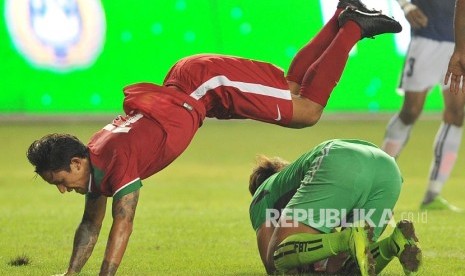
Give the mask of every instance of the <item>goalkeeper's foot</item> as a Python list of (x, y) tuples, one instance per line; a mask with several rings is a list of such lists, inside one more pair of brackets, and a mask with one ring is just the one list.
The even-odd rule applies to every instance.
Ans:
[(374, 230), (368, 226), (364, 227), (358, 226), (360, 227), (352, 227), (351, 230), (349, 242), (349, 250), (352, 258), (356, 260), (362, 276), (375, 275), (375, 262), (369, 249), (369, 238), (368, 234)]
[(418, 238), (416, 236), (413, 224), (411, 221), (406, 220), (402, 220), (398, 222), (396, 227), (390, 237), (394, 244), (397, 250), (396, 255), (398, 257), (401, 264), (406, 275), (414, 275), (419, 269), (421, 265), (422, 261), (422, 253), (420, 247)]
[(455, 206), (451, 204), (441, 196), (436, 196), (431, 202), (424, 204), (423, 202), (420, 207), (420, 210), (433, 211), (445, 210), (460, 213), (464, 211), (464, 210)]

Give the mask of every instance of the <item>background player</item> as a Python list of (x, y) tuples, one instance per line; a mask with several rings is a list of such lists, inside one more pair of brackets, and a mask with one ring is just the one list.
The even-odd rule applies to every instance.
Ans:
[[(400, 87), (405, 92), (403, 105), (399, 113), (393, 116), (387, 126), (382, 148), (391, 156), (398, 157), (407, 142), (412, 129), (423, 109), (426, 97), (431, 89), (438, 84), (442, 84), (448, 61), (453, 51), (454, 45), (453, 23), (454, 7), (454, 0), (414, 0), (410, 2), (403, 0), (399, 2), (412, 29), (412, 36), (405, 62)], [(421, 209), (433, 210), (438, 209), (446, 209), (458, 211), (457, 207), (451, 205), (439, 195), (453, 168), (457, 157), (462, 138), (462, 128), (464, 115), (465, 93), (457, 96), (450, 93), (448, 86), (442, 85), (442, 92), (445, 106), (442, 121), (435, 138), (434, 145), (433, 159), (430, 167), (428, 187), (421, 204)]]
[[(124, 254), (131, 233), (142, 180), (156, 173), (168, 165), (184, 151), (206, 116), (222, 119), (248, 118), (289, 127), (311, 126), (317, 122), (333, 88), (342, 74), (350, 49), (362, 38), (388, 32), (398, 32), (401, 28), (398, 22), (375, 11), (368, 11), (360, 2), (353, 1), (341, 1), (333, 17), (315, 38), (298, 53), (291, 64), (287, 81), (280, 69), (268, 63), (235, 57), (215, 55), (200, 55), (186, 58), (175, 64), (166, 77), (163, 86), (146, 83), (133, 85), (125, 88), (124, 108), (126, 116), (117, 118), (94, 135), (86, 146), (74, 136), (67, 134), (51, 134), (33, 142), (28, 149), (27, 156), (37, 173), (47, 182), (56, 186), (61, 193), (73, 190), (86, 196), (84, 216), (75, 234), (75, 240), (67, 274), (78, 273), (90, 257), (98, 237), (105, 213), (107, 197), (113, 197), (112, 210), (113, 221), (100, 273), (106, 275), (115, 274)], [(353, 8), (360, 8), (366, 12), (361, 12)]]

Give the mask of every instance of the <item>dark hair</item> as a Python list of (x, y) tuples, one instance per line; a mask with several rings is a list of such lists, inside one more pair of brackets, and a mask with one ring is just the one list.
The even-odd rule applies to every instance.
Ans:
[(36, 173), (41, 174), (46, 171), (50, 171), (63, 170), (70, 171), (70, 165), (72, 157), (78, 157), (83, 158), (88, 157), (88, 149), (79, 139), (74, 136), (67, 134), (55, 134), (49, 134), (33, 142), (29, 147), (26, 155), (29, 161), (35, 168)]
[(280, 171), (290, 163), (278, 157), (269, 158), (263, 155), (258, 155), (256, 159), (257, 164), (249, 178), (249, 190), (252, 196), (263, 182), (268, 178), (275, 173)]

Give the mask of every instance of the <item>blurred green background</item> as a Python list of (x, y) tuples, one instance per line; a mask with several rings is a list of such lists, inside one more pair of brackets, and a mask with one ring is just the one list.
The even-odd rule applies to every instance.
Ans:
[[(122, 88), (127, 84), (143, 81), (161, 83), (166, 73), (175, 62), (184, 56), (201, 53), (216, 53), (241, 56), (271, 62), (286, 70), (297, 50), (316, 34), (337, 4), (336, 0), (315, 1), (297, 0), (283, 2), (275, 0), (263, 1), (236, 0), (232, 1), (208, 0), (134, 1), (101, 1), (97, 0), (77, 1), (61, 1), (65, 5), (76, 8), (77, 26), (63, 24), (60, 30), (61, 13), (47, 14), (41, 9), (44, 5), (59, 1), (1, 0), (0, 45), (0, 81), (3, 96), (0, 102), (0, 112), (8, 114), (103, 113), (121, 112)], [(399, 36), (383, 35), (373, 40), (363, 39), (352, 52), (345, 71), (328, 104), (327, 111), (380, 112), (398, 110), (402, 97), (395, 92), (405, 51), (398, 48)], [(95, 55), (87, 63), (79, 65), (66, 64), (66, 56), (52, 64), (41, 64), (28, 56), (28, 51), (39, 51), (39, 55), (50, 58), (50, 40), (72, 55), (78, 46), (84, 49), (84, 53), (94, 51)], [(395, 1), (364, 1), (376, 5), (399, 20), (404, 20)], [(426, 110), (433, 111), (442, 109), (442, 101), (439, 93), (433, 93), (426, 104)], [(51, 33), (60, 31), (64, 34), (77, 31), (73, 41), (57, 41), (57, 37), (48, 37)], [(409, 31), (407, 25), (401, 38), (406, 46)], [(68, 13), (66, 19), (72, 20), (73, 13)], [(93, 33), (98, 38), (88, 39)], [(89, 22), (95, 24), (89, 27)]]

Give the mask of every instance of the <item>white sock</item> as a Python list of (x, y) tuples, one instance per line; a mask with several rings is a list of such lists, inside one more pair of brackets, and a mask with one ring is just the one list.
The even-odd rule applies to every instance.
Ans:
[(455, 164), (460, 146), (462, 137), (462, 127), (459, 127), (449, 124), (442, 123), (436, 135), (434, 145), (434, 157), (431, 164), (430, 171), (430, 178), (427, 192), (422, 203), (430, 203), (436, 196), (440, 194), (446, 181), (449, 177), (452, 170)]
[(397, 158), (403, 148), (407, 142), (413, 125), (408, 125), (404, 124), (397, 114), (392, 117), (387, 126), (384, 139), (383, 144), (381, 148), (388, 154), (393, 157)]

